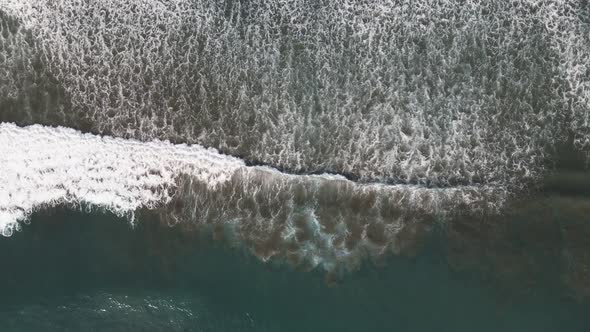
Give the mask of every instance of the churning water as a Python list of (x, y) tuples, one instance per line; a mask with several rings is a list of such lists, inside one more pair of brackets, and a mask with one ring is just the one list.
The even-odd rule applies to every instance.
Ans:
[[(405, 330), (585, 330), (587, 319), (580, 313), (590, 293), (590, 202), (587, 197), (590, 138), (590, 4), (585, 0), (508, 1), (280, 0), (0, 0), (0, 225), (5, 297), (0, 314), (8, 329), (254, 330)], [(529, 294), (500, 306), (499, 290)], [(493, 284), (496, 291), (481, 288), (485, 283), (458, 277), (456, 273), (474, 274)], [(583, 301), (577, 304), (559, 299), (561, 295)]]

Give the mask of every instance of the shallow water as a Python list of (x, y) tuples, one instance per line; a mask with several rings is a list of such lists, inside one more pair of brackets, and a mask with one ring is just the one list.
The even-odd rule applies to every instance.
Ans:
[(443, 256), (436, 253), (436, 241), (422, 254), (413, 258), (392, 257), (380, 268), (368, 263), (359, 271), (346, 274), (337, 284), (327, 283), (321, 271), (298, 271), (276, 262), (264, 263), (238, 248), (228, 248), (211, 239), (207, 232), (194, 233), (152, 222), (139, 223), (133, 230), (126, 221), (106, 214), (84, 214), (68, 211), (56, 211), (32, 217), (31, 223), (11, 237), (0, 239), (0, 257), (3, 267), (0, 276), (0, 319), (3, 331), (105, 331), (451, 331), (586, 331), (590, 324), (589, 305), (565, 298), (544, 287), (517, 294), (504, 291), (476, 276), (452, 272)]

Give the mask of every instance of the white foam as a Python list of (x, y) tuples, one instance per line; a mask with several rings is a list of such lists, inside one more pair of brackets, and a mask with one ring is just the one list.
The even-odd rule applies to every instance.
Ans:
[(1, 123), (0, 129), (0, 227), (6, 235), (11, 233), (17, 221), (25, 218), (38, 208), (45, 206), (54, 206), (59, 204), (88, 205), (102, 207), (119, 214), (126, 214), (142, 207), (151, 207), (169, 202), (171, 196), (167, 189), (174, 186), (176, 176), (184, 172), (213, 186), (228, 180), (237, 168), (244, 167), (244, 163), (238, 159), (222, 155), (211, 149), (206, 149), (200, 146), (174, 145), (168, 142), (156, 141), (142, 143), (138, 141), (96, 136), (65, 128), (53, 128), (37, 125), (21, 128), (9, 123)]

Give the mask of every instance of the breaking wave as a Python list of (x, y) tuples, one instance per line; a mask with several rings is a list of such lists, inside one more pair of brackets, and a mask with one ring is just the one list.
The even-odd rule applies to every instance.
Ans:
[(432, 227), (436, 218), (451, 214), (473, 214), (497, 211), (505, 197), (505, 190), (483, 186), (470, 186), (440, 189), (409, 185), (358, 184), (336, 175), (289, 175), (268, 167), (246, 166), (242, 161), (199, 146), (177, 145), (161, 141), (143, 142), (84, 134), (72, 129), (47, 127), (36, 125), (23, 128), (6, 123), (0, 125), (0, 184), (0, 227), (7, 236), (20, 227), (17, 221), (24, 220), (34, 211), (59, 206), (87, 209), (104, 209), (129, 218), (141, 210), (154, 210), (161, 220), (174, 224), (181, 222), (187, 225), (209, 225), (250, 249), (264, 261), (274, 256), (290, 259), (293, 263), (314, 267), (320, 264), (329, 270), (343, 263), (347, 266), (357, 266), (366, 255), (378, 257), (391, 252), (399, 252), (421, 236), (420, 231)]

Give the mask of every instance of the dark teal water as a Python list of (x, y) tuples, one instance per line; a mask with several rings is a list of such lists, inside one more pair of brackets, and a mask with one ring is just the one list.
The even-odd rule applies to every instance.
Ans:
[(208, 235), (190, 233), (151, 222), (141, 223), (133, 230), (125, 221), (109, 215), (58, 211), (48, 215), (36, 215), (28, 226), (12, 237), (0, 239), (0, 259), (2, 266), (0, 277), (0, 331), (470, 331), (588, 331), (590, 327), (590, 307), (541, 289), (518, 296), (502, 291), (472, 276), (458, 275), (448, 268), (445, 258), (437, 253), (436, 246), (416, 258), (391, 258), (384, 267), (365, 266), (361, 271), (346, 275), (337, 285), (328, 286), (321, 271), (303, 272), (275, 263), (263, 263), (238, 249), (226, 248), (210, 240)]

